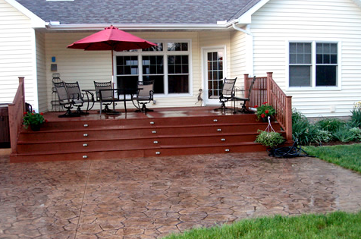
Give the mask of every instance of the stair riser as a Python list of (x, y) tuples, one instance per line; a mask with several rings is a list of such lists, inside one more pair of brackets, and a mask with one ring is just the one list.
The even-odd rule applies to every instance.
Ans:
[(74, 121), (70, 120), (66, 122), (48, 122), (42, 126), (42, 130), (60, 130), (75, 129), (84, 128), (84, 125), (88, 125), (85, 128), (91, 129), (96, 128), (106, 127), (129, 126), (134, 126), (145, 127), (150, 125), (159, 126), (187, 125), (198, 124), (198, 125), (207, 124), (237, 123), (252, 123), (256, 122), (256, 117), (253, 115), (249, 115), (248, 117), (240, 116), (235, 116), (231, 117), (223, 116), (191, 117), (169, 118), (164, 118), (152, 119), (148, 118), (144, 119), (134, 119), (112, 120), (113, 119), (95, 121), (97, 120), (90, 120)]
[[(156, 128), (155, 131), (160, 135), (186, 135), (207, 134), (221, 134), (244, 133), (257, 133), (257, 130), (261, 128), (261, 129), (266, 128), (266, 126), (262, 124), (243, 124), (241, 125), (229, 125), (201, 126), (180, 127), (166, 128)], [(279, 127), (275, 127), (275, 130), (279, 130)]]
[(44, 153), (54, 151), (63, 151), (84, 152), (104, 150), (131, 150), (151, 148), (158, 148), (164, 146), (171, 146), (176, 145), (180, 146), (187, 145), (194, 145), (192, 146), (221, 144), (225, 145), (234, 143), (245, 142), (253, 142), (257, 135), (243, 135), (231, 136), (227, 135), (225, 136), (203, 136), (181, 137), (159, 137), (138, 139), (110, 140), (102, 140), (90, 141), (86, 139), (80, 142), (46, 143), (22, 144), (18, 144), (18, 153)]
[(38, 132), (30, 134), (20, 134), (19, 141), (23, 142), (52, 141), (56, 140), (58, 141), (81, 140), (95, 140), (104, 139), (102, 140), (111, 139), (124, 139), (145, 137), (149, 137), (154, 136), (151, 129), (119, 129), (115, 130), (111, 129), (104, 130), (85, 130), (61, 132)]
[(209, 154), (212, 154), (248, 152), (264, 151), (265, 147), (258, 145), (253, 145), (251, 146), (248, 145), (244, 146), (240, 146), (226, 147), (222, 146), (218, 147), (190, 147), (186, 148), (166, 149), (133, 150), (115, 151), (90, 152), (62, 154), (55, 154), (31, 156), (21, 155), (18, 156), (14, 155), (11, 156), (11, 162), (15, 163), (24, 162), (58, 161), (81, 160), (100, 160), (115, 159), (143, 157), (157, 157), (179, 155)]
[(22, 154), (25, 153), (47, 153), (45, 152), (51, 153), (52, 151), (57, 152), (61, 151), (70, 152), (68, 151), (77, 152), (83, 152), (105, 150), (128, 150), (143, 149), (149, 147), (154, 147), (154, 140), (150, 139), (140, 139), (136, 140), (112, 140), (92, 141), (72, 142), (56, 143), (52, 143), (32, 144), (18, 145), (18, 153)]
[(158, 156), (168, 156), (183, 155), (206, 154), (212, 154), (231, 153), (248, 152), (252, 152), (265, 151), (266, 148), (264, 146), (255, 144), (255, 145), (232, 146), (226, 147), (228, 146), (210, 147), (200, 147), (178, 148), (169, 148), (165, 149), (165, 148), (157, 150), (152, 149), (148, 150), (145, 151), (145, 157)]

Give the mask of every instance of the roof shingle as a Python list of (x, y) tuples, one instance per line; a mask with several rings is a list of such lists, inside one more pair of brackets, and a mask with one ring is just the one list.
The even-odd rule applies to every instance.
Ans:
[(161, 0), (141, 0), (137, 1), (121, 0), (85, 0), (63, 1), (29, 0), (16, 0), (21, 4), (46, 22), (53, 21), (59, 21), (63, 24), (216, 24), (218, 21), (231, 20), (240, 16), (254, 5), (261, 0), (169, 0), (165, 1)]

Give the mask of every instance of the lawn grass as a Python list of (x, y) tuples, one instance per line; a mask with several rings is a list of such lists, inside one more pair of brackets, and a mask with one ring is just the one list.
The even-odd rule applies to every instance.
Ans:
[(165, 239), (312, 239), (329, 239), (333, 238), (344, 239), (359, 239), (361, 234), (361, 211), (357, 213), (334, 212), (324, 215), (314, 215), (316, 214), (287, 217), (285, 216), (279, 216), (242, 220), (231, 225), (225, 225), (218, 227), (194, 229), (181, 234), (175, 234), (165, 237)]
[(320, 147), (308, 146), (303, 148), (308, 154), (316, 157), (331, 163), (333, 163), (345, 168), (353, 170), (357, 172), (361, 173), (361, 144), (354, 144), (352, 145), (344, 145), (328, 146)]

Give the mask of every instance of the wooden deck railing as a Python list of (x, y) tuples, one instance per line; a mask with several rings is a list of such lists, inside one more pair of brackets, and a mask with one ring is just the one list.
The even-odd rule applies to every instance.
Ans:
[[(278, 122), (284, 130), (286, 134), (286, 139), (291, 142), (292, 138), (292, 97), (286, 95), (272, 78), (272, 72), (267, 72), (267, 77), (256, 77), (256, 80), (252, 90), (249, 105), (246, 107), (251, 106), (260, 105), (265, 102), (267, 102), (275, 108), (276, 112), (276, 118)], [(249, 75), (245, 73), (244, 78), (245, 89), (249, 89), (253, 77), (249, 77)]]
[(25, 111), (24, 82), (24, 77), (19, 77), (19, 85), (15, 96), (12, 104), (9, 104), (8, 109), (9, 115), (10, 137), (10, 138), (12, 153), (17, 153), (17, 142), (21, 127), (22, 127), (23, 113)]

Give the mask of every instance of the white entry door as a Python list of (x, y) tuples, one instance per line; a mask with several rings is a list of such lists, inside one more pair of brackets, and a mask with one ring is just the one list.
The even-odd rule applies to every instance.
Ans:
[(206, 105), (214, 105), (219, 104), (219, 96), (221, 92), (223, 86), (224, 70), (224, 48), (213, 48), (209, 49), (204, 49), (203, 52), (204, 80), (203, 78), (205, 92), (204, 93), (204, 100)]

